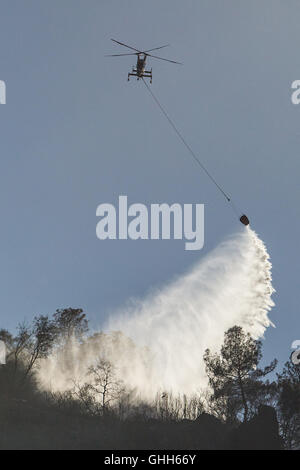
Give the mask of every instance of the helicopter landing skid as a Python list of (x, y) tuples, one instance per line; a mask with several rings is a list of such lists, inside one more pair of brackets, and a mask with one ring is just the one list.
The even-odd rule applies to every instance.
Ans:
[(132, 73), (128, 73), (128, 81), (130, 81), (130, 76), (138, 77), (137, 78), (137, 80), (140, 80), (142, 78), (149, 78), (150, 80), (151, 85), (152, 83), (152, 70), (150, 71), (146, 71), (142, 74), (138, 74), (135, 69)]

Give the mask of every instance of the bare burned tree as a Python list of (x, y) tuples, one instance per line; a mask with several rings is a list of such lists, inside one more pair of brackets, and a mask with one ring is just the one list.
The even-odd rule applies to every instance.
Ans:
[(32, 325), (27, 325), (25, 322), (18, 325), (17, 330), (17, 334), (15, 337), (5, 330), (0, 330), (0, 339), (5, 342), (7, 348), (6, 363), (4, 370), (2, 372), (2, 388), (5, 393), (13, 397), (23, 392), (31, 387), (34, 381), (34, 375), (33, 370), (38, 363), (40, 359), (46, 357), (51, 350), (54, 344), (56, 336), (56, 328), (54, 323), (46, 316), (39, 316), (34, 318)]
[(25, 369), (24, 378), (26, 378), (31, 371), (39, 359), (46, 358), (53, 346), (57, 335), (57, 329), (55, 323), (46, 316), (41, 315), (34, 318), (33, 324), (32, 328), (28, 330), (27, 335), (28, 338), (26, 346), (27, 354), (26, 368)]
[(96, 397), (100, 397), (101, 408), (103, 413), (105, 413), (110, 405), (117, 400), (120, 399), (121, 395), (125, 392), (125, 388), (123, 382), (117, 378), (116, 371), (112, 363), (105, 359), (99, 358), (96, 364), (88, 369), (88, 374), (91, 380), (90, 387)]
[(97, 403), (95, 398), (95, 394), (93, 393), (92, 386), (88, 383), (82, 384), (76, 381), (73, 381), (74, 385), (73, 389), (71, 390), (71, 394), (80, 404), (84, 412), (88, 412), (91, 416), (97, 413)]
[(9, 356), (9, 357), (13, 356), (14, 365), (14, 369), (16, 373), (23, 354), (27, 347), (30, 340), (31, 334), (29, 326), (24, 322), (18, 325), (17, 329), (18, 333), (16, 337), (13, 339), (12, 346)]

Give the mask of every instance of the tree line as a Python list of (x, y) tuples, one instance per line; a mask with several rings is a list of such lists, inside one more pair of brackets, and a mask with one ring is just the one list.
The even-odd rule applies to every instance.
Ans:
[[(261, 369), (262, 343), (255, 340), (239, 326), (232, 327), (225, 333), (223, 345), (218, 353), (207, 349), (203, 357), (209, 384), (206, 390), (201, 390), (191, 396), (186, 396), (183, 389), (182, 394), (175, 395), (167, 390), (158, 392), (152, 402), (142, 400), (134, 390), (128, 388), (118, 376), (118, 371), (107, 357), (95, 357), (95, 362), (86, 369), (86, 381), (74, 382), (68, 391), (60, 393), (40, 391), (37, 375), (40, 362), (58, 350), (63, 351), (74, 338), (82, 345), (92, 337), (89, 331), (87, 316), (82, 309), (67, 308), (58, 310), (51, 316), (37, 315), (30, 324), (22, 323), (18, 325), (15, 336), (5, 329), (0, 329), (0, 340), (4, 342), (7, 350), (6, 363), (0, 367), (0, 448), (1, 444), (1, 418), (8, 431), (1, 446), (5, 446), (5, 439), (14, 438), (15, 423), (25, 415), (34, 423), (34, 415), (42, 427), (54, 413), (62, 422), (89, 423), (86, 427), (101, 426), (99, 439), (113, 429), (111, 439), (120, 440), (125, 447), (127, 430), (135, 426), (147, 435), (154, 428), (156, 436), (166, 426), (171, 437), (175, 425), (186, 426), (186, 434), (199, 432), (200, 428), (192, 428), (193, 423), (202, 422), (205, 429), (212, 428), (212, 440), (218, 433), (217, 429), (222, 429), (221, 434), (234, 436), (235, 430), (245, 431), (245, 440), (263, 410), (273, 409), (279, 426), (279, 437), (284, 449), (298, 449), (300, 445), (300, 367), (290, 361), (285, 364), (282, 371), (276, 373), (277, 363), (276, 359)], [(85, 438), (88, 446), (96, 433), (86, 434)], [(18, 435), (19, 442), (27, 441), (28, 437)], [(80, 424), (77, 439), (82, 439), (82, 428)], [(132, 442), (139, 439), (137, 430)], [(120, 431), (121, 437), (117, 438), (116, 428)], [(178, 441), (174, 438), (170, 445)]]

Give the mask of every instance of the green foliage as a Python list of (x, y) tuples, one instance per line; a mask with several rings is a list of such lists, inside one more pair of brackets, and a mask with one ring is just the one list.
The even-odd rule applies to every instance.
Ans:
[(278, 374), (278, 407), (280, 418), (282, 433), (288, 449), (300, 449), (300, 369), (299, 365), (296, 365), (291, 362), (287, 362), (281, 374)]
[(255, 341), (249, 333), (245, 333), (241, 327), (236, 326), (229, 329), (225, 334), (224, 343), (219, 354), (212, 354), (208, 348), (204, 356), (205, 363), (210, 385), (213, 391), (213, 395), (212, 400), (223, 407), (223, 419), (234, 422), (238, 419), (240, 412), (243, 412), (243, 419), (245, 423), (257, 408), (258, 404), (264, 403), (263, 397), (273, 393), (274, 385), (267, 383), (263, 383), (261, 379), (274, 370), (278, 361), (273, 361), (271, 365), (263, 369), (259, 369), (258, 365), (262, 357), (261, 349), (262, 345), (260, 341)]
[(58, 309), (53, 316), (56, 327), (60, 336), (64, 340), (68, 340), (74, 337), (78, 340), (82, 340), (83, 336), (88, 332), (88, 321), (85, 314), (82, 309), (67, 308), (65, 309)]

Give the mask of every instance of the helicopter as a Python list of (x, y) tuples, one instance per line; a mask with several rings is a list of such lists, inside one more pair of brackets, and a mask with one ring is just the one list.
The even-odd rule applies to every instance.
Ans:
[(148, 53), (150, 52), (164, 48), (170, 45), (166, 45), (143, 51), (141, 51), (135, 48), (118, 41), (114, 39), (110, 39), (114, 42), (122, 46), (135, 51), (131, 53), (118, 54), (106, 55), (106, 57), (116, 57), (133, 55), (137, 55), (137, 60), (136, 67), (132, 69), (132, 72), (128, 73), (128, 82), (131, 76), (137, 77), (137, 80), (145, 78), (150, 78), (150, 83), (152, 83), (152, 70), (146, 70), (146, 63), (147, 57), (150, 57), (165, 61), (176, 64), (183, 65), (179, 62), (159, 57)]

